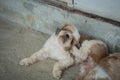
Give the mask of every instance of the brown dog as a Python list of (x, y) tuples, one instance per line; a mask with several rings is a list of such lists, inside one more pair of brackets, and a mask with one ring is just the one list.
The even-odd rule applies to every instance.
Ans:
[(30, 65), (36, 62), (43, 60), (47, 58), (49, 58), (57, 60), (57, 61), (54, 66), (53, 69), (53, 76), (58, 79), (62, 78), (61, 77), (62, 71), (63, 70), (68, 67), (72, 65), (74, 62), (73, 58), (71, 57), (69, 52), (72, 46), (75, 45), (78, 40), (79, 40), (80, 36), (78, 30), (76, 29), (77, 28), (71, 25), (67, 24), (65, 25), (60, 29), (59, 27), (54, 34), (53, 32), (53, 35), (47, 40), (42, 49), (41, 49), (37, 52), (35, 53), (31, 56), (27, 58), (25, 58), (20, 61), (20, 65)]
[(96, 63), (98, 64), (93, 67), (94, 68), (88, 67), (86, 69), (86, 65), (84, 64), (81, 65), (81, 70), (83, 71), (84, 69), (85, 74), (84, 74), (81, 72), (80, 71), (79, 78), (78, 80), (120, 80), (120, 72), (119, 74), (120, 70), (119, 67), (120, 69), (120, 53), (114, 53), (110, 55), (103, 58), (98, 62), (100, 63)]
[(83, 42), (81, 47), (80, 48), (80, 49), (75, 48), (77, 47), (73, 47), (73, 51), (74, 55), (76, 55), (78, 57), (81, 64), (80, 65), (80, 70), (79, 75), (77, 80), (120, 80), (120, 73), (119, 75), (120, 69), (119, 70), (120, 66), (120, 53), (117, 53), (108, 55), (108, 50), (106, 44), (101, 41), (97, 40), (90, 40), (88, 41), (89, 40)]
[(99, 60), (108, 55), (108, 50), (106, 44), (101, 41), (97, 40), (88, 40), (90, 41), (86, 40), (82, 43), (82, 44), (80, 48), (81, 49), (77, 49), (75, 46), (73, 49), (74, 52), (73, 52), (76, 57), (76, 53), (77, 55), (77, 60), (79, 60), (80, 66), (80, 80), (84, 80), (85, 77), (92, 68), (97, 65), (98, 62), (99, 64)]

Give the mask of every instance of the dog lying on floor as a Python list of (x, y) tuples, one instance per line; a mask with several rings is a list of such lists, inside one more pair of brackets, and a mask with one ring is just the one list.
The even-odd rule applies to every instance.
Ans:
[(58, 28), (55, 33), (53, 33), (51, 37), (47, 40), (42, 49), (40, 49), (40, 50), (29, 57), (27, 58), (25, 58), (20, 61), (20, 65), (26, 65), (24, 66), (30, 65), (36, 62), (43, 60), (47, 58), (49, 58), (57, 60), (57, 61), (54, 66), (53, 69), (53, 76), (58, 79), (62, 78), (61, 77), (62, 71), (66, 68), (70, 66), (74, 63), (74, 61), (69, 52), (72, 46), (76, 44), (76, 42), (78, 42), (80, 37), (79, 33), (76, 27), (75, 27), (71, 25), (67, 24), (65, 25), (61, 28), (62, 29)]
[(106, 44), (101, 41), (97, 40), (85, 40), (82, 44), (80, 48), (81, 49), (77, 49), (74, 45), (72, 52), (74, 56), (77, 56), (77, 60), (79, 60), (80, 64), (80, 70), (79, 75), (77, 79), (78, 80), (120, 80), (120, 68), (119, 70), (120, 66), (120, 53), (108, 54), (108, 50)]

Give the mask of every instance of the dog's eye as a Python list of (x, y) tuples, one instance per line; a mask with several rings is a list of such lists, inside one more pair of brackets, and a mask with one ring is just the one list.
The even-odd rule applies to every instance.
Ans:
[(69, 35), (67, 33), (65, 36), (66, 39), (69, 39)]
[(63, 34), (63, 40), (65, 41), (69, 40), (70, 37), (69, 34), (65, 34), (64, 36)]

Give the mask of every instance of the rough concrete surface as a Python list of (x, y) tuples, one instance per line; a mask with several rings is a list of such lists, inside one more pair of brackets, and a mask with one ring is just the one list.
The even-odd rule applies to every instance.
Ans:
[[(52, 75), (52, 72), (53, 64), (56, 62), (52, 60), (47, 59), (49, 60), (42, 61), (28, 67), (22, 66), (21, 66), (18, 64), (21, 59), (29, 56), (41, 48), (47, 39), (48, 39), (49, 35), (47, 35), (29, 28), (27, 28), (20, 26), (20, 25), (9, 22), (8, 21), (0, 20), (0, 80), (55, 80)], [(62, 80), (73, 80), (75, 76), (78, 72), (79, 68), (79, 66), (74, 66), (76, 67), (72, 67), (65, 71), (63, 76)]]

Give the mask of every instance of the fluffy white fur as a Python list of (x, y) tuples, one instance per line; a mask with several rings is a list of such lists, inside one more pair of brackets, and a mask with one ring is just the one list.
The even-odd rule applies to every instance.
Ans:
[[(20, 65), (30, 65), (36, 62), (43, 60), (47, 58), (51, 58), (52, 59), (57, 60), (57, 61), (54, 66), (53, 69), (53, 76), (58, 79), (62, 78), (61, 77), (62, 71), (63, 70), (68, 67), (72, 65), (74, 62), (73, 58), (70, 55), (69, 50), (66, 50), (66, 49), (71, 47), (72, 43), (71, 45), (73, 38), (74, 40), (74, 41), (79, 39), (80, 37), (79, 33), (76, 28), (70, 25), (65, 25), (61, 30), (57, 36), (54, 32), (53, 34), (46, 42), (43, 47), (43, 48), (39, 50), (40, 51), (34, 53), (34, 54), (29, 57), (25, 58), (20, 61)], [(69, 35), (69, 39), (65, 42), (64, 42), (62, 37), (65, 35), (67, 34)]]
[[(96, 71), (96, 74), (94, 76), (95, 79), (100, 79), (98, 78), (107, 79), (111, 80), (110, 76), (106, 73), (102, 67), (98, 66), (97, 66), (92, 70)], [(89, 76), (92, 78), (93, 78), (93, 76)]]

